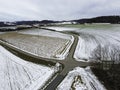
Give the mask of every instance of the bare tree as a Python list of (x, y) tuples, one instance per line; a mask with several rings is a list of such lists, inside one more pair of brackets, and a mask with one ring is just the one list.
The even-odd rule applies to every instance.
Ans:
[(99, 44), (96, 49), (92, 52), (92, 58), (96, 60), (101, 60), (101, 46)]
[(94, 49), (93, 53), (92, 51), (92, 59), (94, 59), (98, 61), (103, 61), (101, 60), (106, 61), (108, 60), (113, 61), (120, 62), (120, 46), (116, 45), (107, 45), (103, 46), (99, 45), (95, 48), (97, 49)]

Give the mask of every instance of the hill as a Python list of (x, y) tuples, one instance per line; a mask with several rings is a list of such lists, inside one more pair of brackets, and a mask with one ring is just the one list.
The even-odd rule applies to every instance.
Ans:
[(74, 21), (80, 24), (89, 23), (105, 23), (118, 24), (120, 23), (120, 16), (99, 16), (101, 17), (90, 18), (84, 19), (72, 20), (73, 21)]

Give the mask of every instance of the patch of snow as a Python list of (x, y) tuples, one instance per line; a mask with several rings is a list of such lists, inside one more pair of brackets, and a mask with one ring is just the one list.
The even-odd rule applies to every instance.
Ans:
[(106, 90), (104, 86), (99, 82), (97, 78), (92, 72), (89, 67), (85, 69), (84, 68), (76, 67), (74, 70), (70, 71), (63, 81), (61, 83), (57, 88), (57, 90)]
[(10, 26), (8, 27), (0, 27), (0, 29), (16, 29), (16, 26)]
[(50, 27), (43, 27), (45, 28), (54, 30), (59, 31), (71, 31), (78, 30), (78, 28), (66, 27), (61, 27), (54, 26)]
[(14, 55), (1, 46), (0, 47), (0, 90), (37, 90), (43, 87), (48, 80), (49, 79), (54, 75), (57, 70), (54, 68), (57, 66), (53, 67), (49, 67), (42, 65), (35, 64), (31, 62), (25, 61), (18, 57)]
[(6, 32), (0, 32), (0, 34), (4, 34)]

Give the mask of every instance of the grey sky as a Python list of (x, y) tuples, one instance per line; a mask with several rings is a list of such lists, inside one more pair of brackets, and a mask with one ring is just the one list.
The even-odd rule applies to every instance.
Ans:
[(42, 20), (46, 19), (55, 20), (69, 20), (90, 17), (105, 15), (120, 15), (120, 0), (0, 0), (0, 21), (7, 21), (30, 20)]

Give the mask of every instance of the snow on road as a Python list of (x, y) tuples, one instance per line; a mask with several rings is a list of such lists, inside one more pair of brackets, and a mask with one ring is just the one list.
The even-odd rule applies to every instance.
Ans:
[(57, 88), (57, 90), (106, 90), (104, 86), (100, 83), (96, 77), (92, 72), (90, 68), (88, 67), (84, 69), (79, 67), (76, 67), (75, 69), (69, 72), (65, 78)]
[(58, 58), (56, 59), (62, 60), (68, 55), (69, 51), (70, 48), (74, 40), (73, 36), (69, 35), (56, 32), (46, 30), (38, 29), (31, 29), (29, 30), (19, 31), (17, 34), (16, 32), (12, 33), (5, 34), (1, 36), (0, 37), (3, 41), (4, 40), (20, 49), (21, 49), (25, 51), (41, 57), (48, 58), (53, 58), (51, 59)]
[(48, 80), (49, 79), (53, 76), (56, 71), (55, 66), (53, 67), (48, 67), (43, 65), (39, 65), (26, 61), (25, 61), (14, 55), (1, 46), (0, 47), (0, 90), (37, 90), (43, 87), (44, 85)]

